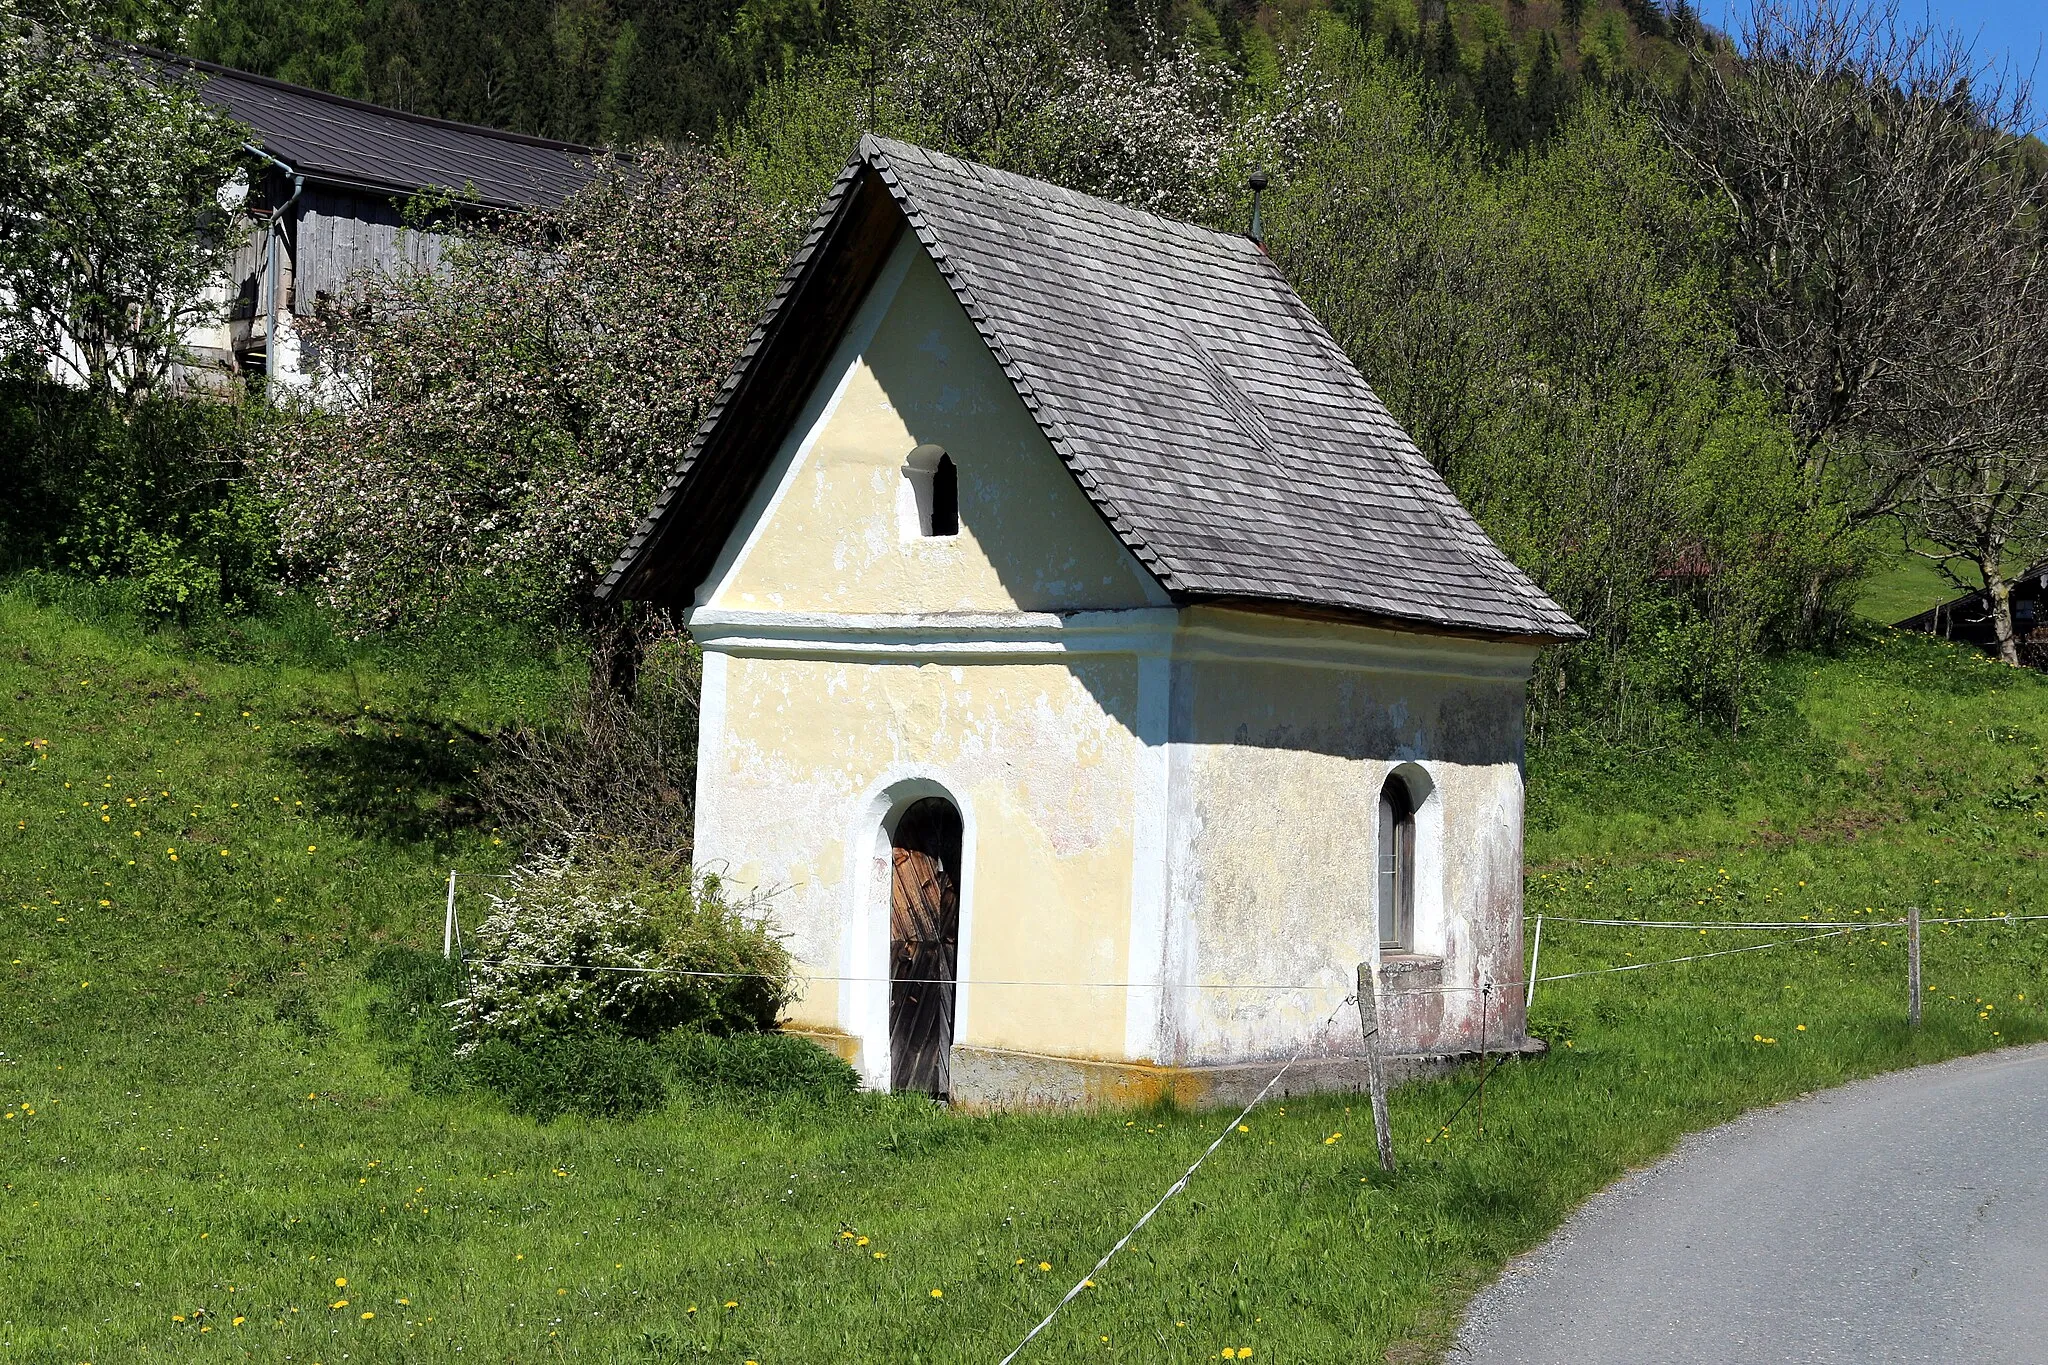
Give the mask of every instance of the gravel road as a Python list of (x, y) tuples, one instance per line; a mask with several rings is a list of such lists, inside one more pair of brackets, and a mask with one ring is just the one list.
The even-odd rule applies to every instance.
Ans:
[(1449, 1360), (1459, 1365), (1683, 1365), (1910, 1362), (2048, 1364), (2048, 1045), (2036, 1045), (1883, 1076), (1765, 1110), (1686, 1140), (1670, 1158), (1625, 1179), (1592, 1200), (1543, 1247), (1514, 1263), (1471, 1307)]

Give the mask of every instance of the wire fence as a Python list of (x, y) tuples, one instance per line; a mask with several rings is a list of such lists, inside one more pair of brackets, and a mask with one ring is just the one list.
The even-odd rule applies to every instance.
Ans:
[[(1908, 920), (1808, 921), (1659, 920), (1560, 916), (1539, 912), (1525, 917), (1537, 922), (1536, 950), (1541, 948), (1541, 927), (1544, 923), (1695, 932), (1804, 932), (1803, 937), (1550, 975), (1536, 974), (1537, 955), (1532, 954), (1527, 975), (1520, 979), (1431, 986), (1403, 986), (1400, 996), (1471, 994), (1623, 973), (1750, 953), (1850, 934), (1903, 928)], [(1284, 983), (1150, 980), (1101, 981), (963, 977), (915, 978), (891, 975), (797, 972), (794, 979), (803, 984), (913, 985), (1074, 990), (1152, 990), (1283, 993), (1290, 995), (1352, 989), (1349, 980)], [(667, 965), (577, 963), (481, 956), (468, 953), (456, 906), (456, 872), (450, 871), (443, 955), (463, 957), (465, 966), (487, 966), (516, 970), (553, 970), (669, 976), (711, 980), (778, 980), (769, 973), (696, 970)], [(2007, 914), (1919, 919), (1921, 926), (2000, 925), (2048, 920), (2048, 914)], [(509, 874), (462, 873), (465, 878), (505, 879)]]
[[(1782, 921), (1662, 920), (1533, 915), (1536, 927), (1526, 972), (1520, 980), (1401, 988), (1394, 997), (1478, 992), (1485, 1002), (1496, 991), (1526, 987), (1525, 1010), (1533, 1006), (1536, 986), (1634, 972), (1813, 943), (1863, 933), (1907, 930), (1912, 1022), (1919, 1023), (1920, 929), (1931, 926), (1984, 925), (2006, 926), (2048, 920), (2048, 914), (1958, 916), (1926, 919), (1910, 909), (1905, 918), (1846, 921)], [(1011, 1365), (1176, 1195), (1185, 1190), (1204, 1164), (1249, 1117), (1367, 987), (1363, 967), (1357, 992), (1329, 980), (1303, 983), (1168, 981), (1064, 981), (992, 978), (906, 978), (896, 976), (798, 973), (801, 982), (885, 985), (941, 985), (978, 987), (1305, 993), (1345, 988), (1344, 996), (1182, 1174), (1024, 1336), (1000, 1364)], [(1798, 934), (1724, 949), (1546, 975), (1538, 972), (1544, 923), (1589, 927), (1668, 931)], [(665, 965), (592, 964), (469, 955), (457, 910), (457, 873), (451, 870), (447, 896), (443, 954), (462, 957), (464, 969), (484, 965), (508, 969), (628, 973), (725, 980), (767, 979), (764, 973), (695, 970)], [(1501, 1064), (1495, 1056), (1427, 1142), (1449, 1135), (1452, 1126), (1476, 1097), (1483, 1122), (1485, 1085)], [(1381, 1105), (1377, 1055), (1373, 1059), (1376, 1107)], [(1367, 1048), (1377, 1050), (1376, 1029), (1368, 1029)], [(1482, 1036), (1480, 1056), (1489, 1055), (1490, 1036)], [(505, 874), (465, 874), (502, 880)], [(1368, 1012), (1361, 1003), (1361, 1023)]]

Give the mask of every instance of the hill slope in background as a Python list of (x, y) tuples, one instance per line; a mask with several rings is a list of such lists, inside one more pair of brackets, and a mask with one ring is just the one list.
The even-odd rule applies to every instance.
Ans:
[[(454, 1362), (477, 1359), (988, 1362), (1015, 1342), (1215, 1137), (1219, 1115), (1176, 1112), (957, 1116), (914, 1096), (752, 1101), (692, 1092), (633, 1122), (525, 1120), (487, 1095), (424, 1086), (378, 1022), (392, 1013), (372, 966), (401, 945), (437, 951), (447, 869), (500, 869), (508, 855), (464, 797), (482, 733), (550, 706), (563, 675), (487, 639), (378, 657), (342, 646), (302, 609), (192, 639), (142, 631), (98, 590), (44, 575), (0, 585), (0, 1063), (0, 1361), (226, 1359)], [(1653, 753), (1553, 744), (1531, 754), (1529, 909), (1546, 913), (1545, 976), (1754, 944), (1755, 932), (1614, 928), (1559, 919), (1852, 920), (1868, 930), (1703, 961), (1544, 984), (1533, 1017), (1552, 1054), (1493, 1073), (1476, 1126), (1470, 1073), (1394, 1095), (1399, 1178), (1379, 1175), (1363, 1110), (1347, 1095), (1263, 1107), (1033, 1348), (1042, 1360), (1369, 1359), (1435, 1359), (1467, 1294), (1609, 1180), (1741, 1110), (1882, 1069), (2048, 1036), (2041, 1000), (2048, 932), (1987, 917), (2044, 903), (2043, 680), (1916, 637), (1891, 637), (1830, 659), (1796, 655), (1775, 669), (1770, 708), (1737, 739), (1710, 730)], [(1929, 931), (1926, 1027), (1906, 1028), (1898, 907), (1915, 903), (1975, 921)]]
[[(207, 0), (186, 44), (192, 55), (340, 94), (441, 117), (589, 144), (711, 136), (742, 114), (754, 86), (851, 36), (851, 6), (792, 0), (488, 0), (425, 4), (409, 0)], [(1449, 0), (1318, 0), (1279, 7), (1191, 2), (1118, 7), (1119, 23), (1134, 37), (1150, 22), (1182, 32), (1255, 73), (1279, 40), (1310, 16), (1331, 8), (1355, 27), (1380, 33), (1450, 91), (1497, 143), (1510, 149), (1555, 124), (1579, 80), (1667, 79), (1682, 59), (1674, 39), (1704, 32), (1686, 0), (1665, 7), (1659, 0)]]

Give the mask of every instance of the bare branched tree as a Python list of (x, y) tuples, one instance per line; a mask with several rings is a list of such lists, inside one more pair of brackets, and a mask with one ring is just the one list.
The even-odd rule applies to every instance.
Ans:
[[(1973, 278), (1973, 288), (1957, 292), (1924, 344), (1942, 353), (1914, 368), (1927, 382), (1901, 395), (1892, 419), (1911, 432), (1938, 433), (1943, 444), (1909, 463), (1914, 477), (1905, 525), (1914, 536), (1915, 548), (1961, 587), (1985, 590), (1999, 656), (2008, 665), (2022, 662), (2011, 606), (2011, 563), (2032, 563), (2048, 550), (2048, 241), (2038, 223), (2048, 208), (2040, 179), (2015, 166), (2008, 178), (1987, 183), (1987, 192), (2024, 200), (2032, 220), (2017, 225), (2010, 242), (1997, 242)], [(1956, 571), (1958, 563), (1976, 576), (1975, 584)]]
[(1801, 479), (1812, 508), (1833, 507), (1841, 534), (1902, 510), (1974, 439), (1943, 428), (1934, 419), (1959, 415), (1953, 403), (1925, 401), (1953, 389), (1954, 334), (1940, 334), (1930, 325), (1965, 326), (1968, 313), (1953, 302), (2003, 286), (2032, 208), (2031, 196), (2004, 192), (2013, 172), (2013, 138), (2032, 126), (2028, 83), (1985, 68), (1964, 40), (1928, 25), (1902, 22), (1897, 0), (1819, 0), (1811, 5), (1755, 0), (1741, 30), (1738, 59), (1696, 47), (1685, 87), (1663, 110), (1667, 134), (1697, 184), (1725, 207), (1742, 359), (1779, 395), (1797, 435)]
[(688, 868), (695, 761), (700, 658), (686, 635), (663, 613), (613, 621), (594, 638), (587, 687), (554, 721), (516, 730), (500, 738), (498, 757), (479, 774), (483, 802), (501, 826), (535, 844), (560, 848), (591, 839), (629, 846), (637, 856), (663, 866)]

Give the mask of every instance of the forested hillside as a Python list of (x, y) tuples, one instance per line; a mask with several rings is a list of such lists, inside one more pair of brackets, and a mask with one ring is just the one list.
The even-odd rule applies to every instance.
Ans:
[[(1263, 217), (1270, 256), (1496, 542), (1589, 631), (1585, 642), (1546, 652), (1530, 694), (1533, 731), (1587, 726), (1636, 741), (1674, 722), (1746, 723), (1773, 653), (1839, 642), (1861, 579), (1907, 544), (2004, 603), (2013, 570), (2048, 552), (2048, 258), (2039, 229), (2048, 201), (2027, 89), (1983, 68), (1965, 42), (1853, 0), (1795, 19), (1762, 5), (1737, 43), (1706, 30), (1683, 0), (1339, 0), (1257, 8), (1101, 0), (703, 0), (698, 9), (542, 0), (210, 0), (194, 18), (146, 35), (228, 63), (441, 115), (620, 147), (585, 193), (516, 221), (473, 220), (441, 269), (362, 278), (362, 304), (308, 323), (334, 383), (387, 376), (339, 406), (268, 402), (183, 417), (153, 378), (103, 363), (71, 391), (42, 383), (49, 355), (130, 355), (144, 339), (165, 365), (206, 272), (182, 256), (194, 210), (228, 176), (241, 133), (160, 89), (126, 90), (85, 35), (57, 62), (30, 19), (7, 30), (22, 55), (0, 85), (0, 119), (33, 154), (7, 163), (44, 234), (8, 244), (0, 296), (23, 301), (1, 346), (16, 380), (3, 414), (23, 452), (0, 513), (14, 529), (8, 561), (147, 583), (166, 616), (246, 609), (261, 582), (311, 590), (354, 631), (422, 630), (450, 613), (513, 621), (587, 641), (618, 626), (592, 589), (667, 476), (819, 199), (864, 132), (882, 133), (1226, 232), (1249, 226), (1249, 173), (1270, 172)], [(116, 309), (97, 305), (102, 277), (154, 282)], [(84, 88), (71, 123), (38, 121), (52, 91)], [(2002, 608), (2000, 653), (2021, 658), (2013, 615)], [(149, 207), (118, 223), (89, 211), (104, 202)], [(52, 262), (118, 264), (77, 281)], [(144, 216), (155, 256), (133, 256)], [(120, 189), (158, 177), (156, 200)]]
[[(193, 55), (283, 79), (422, 113), (592, 144), (713, 135), (740, 115), (755, 87), (842, 43), (869, 41), (922, 6), (867, 0), (609, 0), (208, 0), (186, 38)], [(1391, 52), (1409, 55), (1496, 145), (1512, 150), (1553, 132), (1583, 84), (1598, 86), (1642, 77), (1669, 80), (1682, 68), (1679, 43), (1711, 39), (1688, 0), (1426, 0), (1298, 0), (1279, 6), (1196, 0), (1127, 0), (1104, 8), (1101, 18), (1127, 53), (1156, 33), (1189, 35), (1204, 52), (1255, 76), (1277, 74), (1280, 48), (1319, 12), (1335, 11), (1355, 27), (1385, 36)]]

